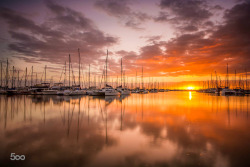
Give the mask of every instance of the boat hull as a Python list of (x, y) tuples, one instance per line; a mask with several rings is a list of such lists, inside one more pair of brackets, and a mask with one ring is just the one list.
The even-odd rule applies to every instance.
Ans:
[(122, 90), (121, 95), (130, 95), (132, 93), (129, 91), (123, 91)]
[(119, 96), (121, 94), (118, 92), (105, 92), (105, 96)]
[(45, 95), (57, 95), (57, 91), (43, 91), (42, 94)]
[(97, 91), (93, 91), (92, 94), (89, 95), (94, 96), (105, 96), (105, 93), (103, 92)]

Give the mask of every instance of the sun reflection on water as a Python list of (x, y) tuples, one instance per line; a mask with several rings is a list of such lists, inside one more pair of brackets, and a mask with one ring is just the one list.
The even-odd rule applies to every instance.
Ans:
[(193, 99), (192, 98), (192, 93), (193, 92), (189, 91), (189, 100)]

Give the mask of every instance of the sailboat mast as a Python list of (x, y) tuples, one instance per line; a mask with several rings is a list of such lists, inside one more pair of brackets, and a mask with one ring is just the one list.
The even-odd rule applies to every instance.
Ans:
[(70, 57), (70, 53), (69, 56), (69, 88), (70, 86), (70, 60), (71, 62)]
[(123, 71), (123, 86), (125, 87), (126, 86), (126, 82), (125, 71)]
[(212, 72), (211, 75), (211, 85), (210, 83), (211, 87), (212, 89), (213, 87), (213, 83), (212, 76)]
[(18, 79), (17, 86), (20, 87), (19, 76), (19, 69), (18, 71)]
[(246, 91), (248, 89), (247, 76), (247, 70), (245, 68), (246, 78)]
[(143, 88), (143, 66), (142, 68), (142, 90)]
[(123, 69), (122, 68), (122, 57), (121, 59), (121, 85), (123, 88), (122, 83), (122, 76), (123, 78), (122, 73)]
[(136, 71), (136, 79), (135, 84), (137, 89), (137, 69)]
[(94, 87), (96, 87), (96, 74), (94, 77)]
[(80, 55), (80, 49), (78, 47), (79, 60), (79, 87), (81, 87), (80, 84), (81, 84), (80, 79), (80, 60), (81, 62)]
[(235, 89), (237, 86), (236, 79), (237, 81), (236, 76), (236, 69), (235, 72)]
[(25, 88), (27, 85), (27, 68), (26, 66), (25, 75)]
[(6, 73), (6, 86), (8, 89), (8, 58), (7, 60)]
[(218, 89), (218, 80), (216, 71), (215, 70), (216, 80), (216, 86)]
[(32, 67), (31, 80), (31, 88), (33, 85), (33, 65)]
[(89, 89), (90, 87), (90, 63), (89, 65)]
[(66, 83), (66, 60), (65, 62), (65, 67), (64, 71), (65, 69), (64, 76), (64, 86), (67, 86), (65, 85)]
[(37, 84), (37, 71), (36, 73), (36, 86)]
[(46, 82), (46, 71), (47, 65), (45, 65), (45, 84)]
[(227, 76), (226, 87), (230, 86), (228, 84), (228, 62), (227, 65)]
[(107, 86), (108, 78), (107, 70), (108, 66), (107, 68), (108, 58), (108, 51), (107, 49), (107, 53), (106, 64), (106, 84)]
[(14, 88), (14, 65), (13, 67), (12, 71), (13, 69), (12, 76), (12, 88)]
[(2, 87), (2, 61), (1, 63), (1, 89)]

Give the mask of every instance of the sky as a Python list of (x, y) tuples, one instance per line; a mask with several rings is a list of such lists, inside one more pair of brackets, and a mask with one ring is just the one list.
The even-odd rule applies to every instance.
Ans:
[(144, 77), (155, 77), (159, 80), (170, 81), (196, 81), (207, 80), (216, 71), (218, 75), (225, 77), (227, 62), (229, 66), (229, 73), (233, 74), (236, 69), (239, 74), (249, 70), (250, 58), (250, 0), (213, 0), (209, 1), (201, 0), (79, 0), (60, 0), (54, 1), (50, 0), (0, 0), (0, 22), (1, 26), (0, 33), (0, 61), (4, 63), (4, 68), (8, 58), (11, 67), (15, 66), (22, 74), (27, 66), (29, 73), (32, 65), (41, 78), (45, 65), (47, 65), (48, 75), (58, 80), (65, 63), (68, 63), (68, 56), (71, 55), (71, 61), (75, 71), (77, 71), (79, 61), (78, 56), (78, 47), (80, 50), (81, 58), (80, 62), (83, 76), (87, 73), (90, 63), (92, 75), (101, 75), (104, 68), (107, 48), (109, 52), (109, 77), (115, 77), (120, 74), (120, 59), (123, 58), (123, 68), (127, 77), (135, 77), (136, 71), (140, 73), (143, 66)]

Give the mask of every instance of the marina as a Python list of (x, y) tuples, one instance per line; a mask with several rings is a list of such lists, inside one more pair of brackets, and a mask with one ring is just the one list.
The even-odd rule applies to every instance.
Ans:
[[(31, 75), (29, 81), (27, 74), (27, 67), (24, 75), (24, 81), (19, 79), (19, 70), (18, 73), (18, 77), (15, 76), (17, 72), (13, 65), (12, 75), (9, 71), (9, 64), (7, 59), (6, 66), (5, 76), (1, 75), (1, 78), (0, 94), (17, 95), (47, 95), (70, 96), (88, 95), (93, 96), (112, 96), (129, 95), (132, 93), (138, 93), (143, 94), (163, 92), (174, 91), (187, 91), (194, 90), (201, 93), (211, 93), (216, 95), (227, 96), (243, 96), (250, 93), (249, 84), (247, 77), (247, 72), (240, 75), (239, 80), (237, 78), (236, 69), (235, 72), (234, 79), (230, 80), (228, 72), (228, 63), (226, 69), (227, 67), (226, 79), (222, 81), (215, 71), (216, 78), (214, 81), (211, 74), (211, 81), (199, 81), (198, 84), (203, 84), (202, 88), (198, 88), (188, 87), (185, 89), (173, 89), (166, 87), (167, 83), (163, 82), (161, 88), (160, 88), (159, 84), (161, 83), (150, 82), (150, 76), (146, 85), (144, 82), (143, 77), (143, 66), (142, 70), (139, 83), (135, 82), (135, 85), (139, 85), (139, 87), (133, 87), (133, 83), (125, 82), (125, 78), (124, 71), (122, 67), (122, 58), (121, 61), (121, 70), (120, 83), (117, 75), (117, 83), (108, 81), (108, 49), (105, 62), (105, 66), (102, 77), (105, 80), (98, 83), (95, 80), (95, 86), (90, 86), (90, 64), (89, 66), (88, 87), (82, 87), (87, 84), (80, 81), (85, 76), (81, 76), (81, 68), (80, 53), (80, 49), (78, 49), (79, 57), (79, 65), (78, 86), (76, 83), (75, 76), (71, 78), (70, 74), (73, 73), (70, 55), (69, 54), (68, 76), (67, 76), (66, 66), (66, 62), (63, 70), (64, 74), (64, 83), (61, 82), (61, 76), (59, 82), (53, 84), (53, 86), (51, 82), (46, 82), (46, 70), (47, 66), (45, 66), (44, 73), (44, 82), (40, 84), (33, 84), (33, 65)], [(1, 62), (1, 74), (3, 73), (3, 67)], [(66, 85), (67, 80), (65, 79), (68, 77), (68, 85)], [(136, 71), (136, 82), (138, 77)], [(114, 86), (116, 83), (116, 87)]]
[(135, 0), (35, 0), (0, 0), (0, 7), (0, 136), (0, 167), (250, 167), (250, 125), (249, 112), (250, 90), (250, 0), (244, 0)]

